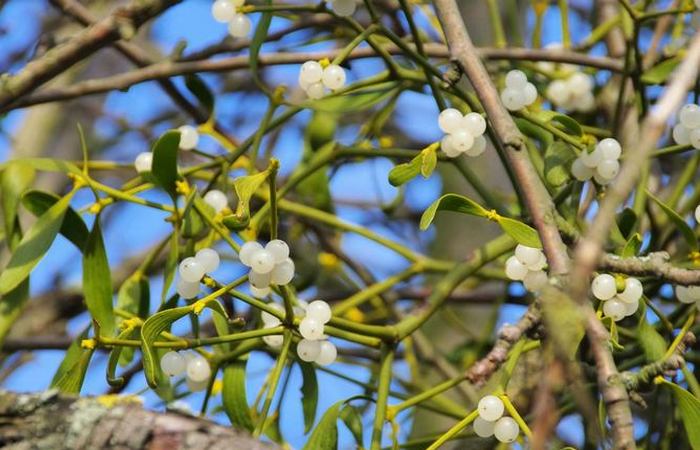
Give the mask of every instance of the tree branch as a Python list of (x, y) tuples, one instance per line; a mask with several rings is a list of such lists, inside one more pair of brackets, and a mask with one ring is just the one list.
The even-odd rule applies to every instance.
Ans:
[(655, 252), (645, 256), (624, 258), (613, 254), (604, 254), (599, 265), (600, 269), (637, 276), (655, 276), (661, 278), (665, 281), (682, 285), (700, 285), (700, 270), (695, 270), (676, 267), (669, 262), (670, 256), (667, 252)]

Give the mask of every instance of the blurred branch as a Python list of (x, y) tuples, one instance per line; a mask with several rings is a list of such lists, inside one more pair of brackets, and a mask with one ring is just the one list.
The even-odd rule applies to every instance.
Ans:
[(607, 254), (603, 255), (599, 268), (606, 270), (637, 276), (656, 276), (670, 283), (685, 285), (700, 285), (700, 270), (695, 270), (676, 267), (669, 262), (670, 256), (667, 252), (654, 252), (645, 256), (624, 258), (613, 254)]

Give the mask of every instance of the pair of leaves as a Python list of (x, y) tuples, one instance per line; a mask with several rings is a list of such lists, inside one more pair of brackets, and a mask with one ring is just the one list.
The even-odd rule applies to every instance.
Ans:
[(239, 177), (234, 180), (234, 187), (238, 200), (238, 204), (234, 214), (224, 217), (223, 221), (224, 225), (231, 229), (238, 230), (246, 228), (250, 221), (250, 201), (255, 193), (266, 180), (272, 172), (277, 170), (278, 163), (274, 160), (267, 169), (256, 174)]
[(456, 194), (445, 194), (430, 205), (424, 212), (420, 221), (420, 227), (423, 231), (429, 227), (438, 211), (449, 211), (472, 215), (479, 217), (486, 217), (490, 218), (498, 223), (502, 230), (517, 242), (523, 245), (536, 248), (542, 247), (537, 231), (528, 225), (514, 219), (504, 217), (489, 211), (474, 201), (467, 197)]
[(436, 167), (437, 163), (437, 144), (433, 144), (424, 149), (408, 163), (403, 163), (396, 166), (390, 171), (388, 178), (391, 185), (397, 187), (403, 185), (420, 174), (427, 179), (432, 174)]

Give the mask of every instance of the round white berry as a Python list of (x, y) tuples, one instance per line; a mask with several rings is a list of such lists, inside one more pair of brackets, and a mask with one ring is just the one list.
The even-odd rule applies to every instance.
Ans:
[(180, 141), (179, 145), (180, 149), (185, 150), (190, 150), (196, 147), (199, 139), (199, 135), (196, 129), (189, 125), (184, 125), (177, 128), (180, 133)]
[(204, 195), (203, 199), (206, 204), (210, 206), (214, 209), (215, 213), (218, 213), (228, 206), (228, 201), (226, 195), (222, 191), (218, 190), (210, 190)]
[(196, 253), (195, 258), (199, 263), (203, 265), (205, 273), (211, 273), (215, 271), (219, 266), (220, 262), (220, 258), (218, 253), (214, 249), (208, 248), (203, 248)]
[(700, 223), (700, 205), (698, 205), (695, 210), (694, 213), (694, 215), (696, 222)]
[(518, 260), (517, 256), (511, 256), (506, 260), (505, 267), (505, 272), (507, 277), (512, 280), (520, 281), (524, 279), (528, 272), (528, 268)]
[(325, 93), (325, 89), (323, 83), (319, 82), (316, 82), (311, 84), (307, 87), (306, 92), (308, 97), (313, 100), (319, 99), (323, 97)]
[(524, 95), (523, 91), (510, 88), (507, 88), (502, 91), (501, 96), (501, 100), (506, 108), (511, 111), (516, 111), (523, 108), (524, 104)]
[(474, 420), (473, 424), (473, 428), (476, 435), (480, 437), (485, 438), (491, 437), (494, 433), (494, 428), (495, 422), (491, 421), (487, 421), (483, 419), (479, 416)]
[(594, 110), (596, 106), (596, 101), (594, 96), (592, 92), (588, 91), (583, 93), (582, 95), (577, 96), (575, 101), (578, 111), (583, 112), (590, 112)]
[(573, 92), (579, 92), (581, 93), (589, 91), (593, 89), (594, 82), (592, 77), (588, 75), (581, 72), (576, 72), (566, 81), (569, 86)]
[(695, 128), (700, 127), (700, 106), (693, 104), (685, 104), (681, 109), (679, 115), (679, 121), (686, 127), (691, 129)]
[(259, 273), (253, 270), (248, 273), (248, 278), (250, 285), (258, 289), (263, 289), (268, 288), (271, 282), (271, 273)]
[[(281, 322), (279, 318), (263, 310), (261, 314), (261, 319), (263, 323), (267, 326), (273, 327), (279, 325)], [(283, 305), (276, 303), (269, 303), (268, 306), (273, 309), (281, 313), (285, 313), (285, 309)]]
[(337, 90), (344, 86), (346, 79), (346, 75), (344, 69), (338, 65), (334, 64), (330, 64), (323, 70), (322, 81), (325, 87), (332, 90)]
[(445, 133), (450, 134), (455, 132), (461, 129), (464, 125), (464, 117), (458, 109), (452, 108), (447, 108), (440, 113), (438, 117), (438, 125), (441, 130)]
[(171, 377), (176, 376), (181, 374), (185, 371), (186, 367), (186, 361), (184, 357), (177, 352), (173, 351), (169, 351), (163, 355), (160, 361), (160, 367), (164, 374)]
[(265, 274), (270, 272), (274, 269), (275, 265), (275, 259), (271, 253), (265, 249), (261, 249), (254, 252), (250, 257), (250, 266), (253, 271), (261, 274)]
[(624, 313), (626, 317), (635, 314), (638, 309), (640, 301), (638, 300), (633, 301), (635, 302), (628, 302), (622, 301), (625, 307), (625, 311)]
[(527, 83), (528, 83), (528, 79), (525, 73), (519, 70), (510, 70), (506, 75), (505, 79), (505, 83), (506, 87), (518, 90), (523, 90)]
[(546, 272), (540, 270), (535, 271), (529, 271), (527, 275), (523, 278), (523, 284), (528, 291), (533, 292), (539, 292), (546, 286), (548, 282), (548, 278)]
[(619, 172), (620, 168), (620, 164), (618, 160), (614, 159), (603, 159), (599, 164), (596, 169), (597, 173), (603, 178), (607, 180), (612, 180)]
[(481, 418), (488, 421), (495, 421), (502, 417), (504, 410), (504, 405), (503, 401), (499, 398), (493, 395), (487, 395), (480, 400), (477, 407), (478, 413)]
[(254, 253), (258, 251), (263, 249), (262, 245), (256, 241), (250, 241), (244, 243), (241, 247), (239, 251), (239, 261), (246, 266), (251, 267), (251, 258)]
[(596, 168), (603, 159), (602, 154), (598, 146), (592, 152), (582, 151), (579, 158), (583, 164), (587, 167), (592, 168)]
[(589, 167), (585, 165), (580, 157), (574, 160), (571, 167), (571, 175), (579, 181), (585, 181), (589, 179), (593, 176), (594, 169)]
[(546, 95), (554, 104), (558, 105), (562, 105), (567, 104), (571, 96), (568, 84), (561, 80), (555, 80), (549, 84), (546, 90)]
[(301, 66), (299, 76), (299, 81), (307, 86), (313, 83), (320, 82), (322, 78), (323, 72), (323, 68), (319, 62), (315, 61), (307, 61)]
[(285, 285), (289, 284), (292, 280), (295, 274), (295, 264), (290, 258), (286, 258), (285, 260), (275, 265), (272, 271), (270, 272), (271, 280), (270, 279), (271, 284), (280, 285)]
[(258, 298), (262, 298), (266, 297), (271, 293), (271, 289), (270, 287), (258, 288), (251, 284), (249, 288), (252, 296)]
[(299, 327), (299, 331), (302, 336), (306, 339), (313, 340), (318, 340), (323, 338), (324, 324), (319, 320), (315, 318), (306, 316), (300, 323)]
[(536, 262), (529, 265), (527, 267), (530, 271), (534, 271), (543, 270), (547, 265), (547, 260), (545, 255), (544, 252), (540, 251), (538, 259)]
[(690, 144), (690, 130), (682, 124), (679, 123), (674, 126), (672, 133), (673, 138), (676, 143), (680, 145), (686, 145)]
[(474, 138), (474, 141), (471, 147), (465, 152), (468, 156), (475, 157), (481, 155), (485, 151), (487, 144), (485, 137), (481, 135)]
[(626, 307), (625, 303), (620, 300), (614, 298), (607, 301), (603, 304), (603, 312), (605, 316), (610, 317), (615, 321), (622, 320), (626, 315)]
[(602, 186), (609, 185), (612, 180), (612, 178), (606, 178), (601, 176), (599, 172), (595, 171), (594, 174), (593, 178), (596, 182)]
[(700, 128), (696, 128), (696, 129), (691, 130), (689, 134), (689, 140), (691, 145), (696, 149), (700, 149)]
[(194, 257), (187, 257), (180, 262), (179, 269), (179, 273), (182, 279), (188, 282), (197, 282), (201, 280), (205, 273), (205, 269), (203, 265)]
[(526, 246), (518, 244), (515, 249), (514, 253), (516, 257), (521, 263), (529, 268), (533, 265), (539, 262), (542, 252), (540, 249)]
[(600, 151), (603, 160), (614, 160), (619, 159), (622, 150), (620, 144), (616, 139), (610, 138), (606, 138), (598, 143), (597, 147)]
[(638, 301), (643, 294), (643, 286), (641, 282), (637, 279), (632, 277), (628, 277), (625, 281), (625, 287), (624, 291), (618, 294), (618, 298), (622, 301), (626, 303), (633, 303)]
[(344, 17), (351, 16), (355, 11), (357, 6), (355, 0), (332, 0), (331, 7), (334, 12), (339, 16)]
[(289, 256), (290, 251), (287, 243), (282, 240), (278, 239), (274, 239), (266, 244), (265, 248), (273, 257), (276, 263), (280, 263), (286, 260)]
[(199, 383), (208, 380), (211, 375), (211, 368), (207, 360), (200, 356), (192, 358), (187, 362), (186, 373), (187, 378), (195, 383)]
[(536, 86), (532, 83), (528, 82), (523, 89), (523, 94), (525, 105), (531, 105), (537, 100), (538, 96), (538, 92)]
[(332, 314), (331, 309), (327, 302), (320, 300), (314, 300), (307, 305), (306, 312), (306, 316), (317, 320), (324, 324), (328, 322), (331, 318)]
[(301, 360), (307, 362), (311, 362), (315, 361), (318, 357), (320, 353), (321, 349), (321, 343), (317, 340), (301, 339), (297, 345), (297, 354)]
[(513, 418), (509, 417), (502, 417), (495, 423), (494, 428), (494, 435), (499, 442), (508, 443), (514, 442), (517, 438), (519, 434), (519, 427), (517, 423)]
[(320, 365), (325, 366), (332, 364), (336, 360), (337, 356), (337, 349), (335, 345), (327, 340), (323, 340), (325, 341), (320, 341), (320, 350), (319, 354), (315, 360), (316, 363)]
[(231, 19), (228, 26), (228, 31), (231, 36), (235, 38), (242, 38), (247, 36), (250, 32), (252, 25), (250, 18), (245, 14), (236, 13)]
[(611, 275), (607, 274), (600, 274), (594, 278), (591, 287), (593, 295), (598, 299), (604, 301), (608, 300), (612, 298), (617, 294), (615, 278)]
[(449, 134), (443, 137), (440, 144), (442, 150), (448, 157), (453, 158), (458, 156), (461, 154), (460, 149), (455, 146), (453, 136)]
[(176, 285), (176, 290), (178, 294), (181, 297), (185, 299), (190, 299), (195, 297), (199, 294), (200, 290), (200, 285), (199, 281), (191, 282), (186, 281), (182, 278), (178, 278)]
[(278, 348), (282, 346), (283, 342), (283, 336), (281, 335), (266, 335), (268, 336), (263, 336), (263, 342), (267, 345), (273, 348)]
[(212, 5), (211, 11), (214, 19), (219, 22), (224, 23), (229, 22), (236, 12), (236, 8), (231, 0), (216, 0)]
[(700, 286), (685, 286), (677, 285), (676, 288), (676, 295), (679, 301), (689, 304), (700, 300)]
[(150, 172), (152, 167), (153, 155), (151, 152), (143, 152), (138, 154), (134, 161), (134, 166), (137, 172), (142, 173), (146, 172)]
[(472, 147), (474, 142), (474, 138), (471, 133), (465, 130), (459, 130), (451, 135), (452, 141), (452, 145), (461, 153), (467, 152)]
[(487, 125), (484, 117), (479, 114), (474, 112), (470, 112), (465, 115), (462, 120), (463, 125), (465, 129), (475, 137), (484, 134)]

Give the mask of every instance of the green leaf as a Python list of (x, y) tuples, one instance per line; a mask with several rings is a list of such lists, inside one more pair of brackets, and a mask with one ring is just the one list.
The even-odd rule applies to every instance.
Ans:
[(642, 236), (638, 233), (634, 233), (625, 244), (625, 245), (621, 251), (620, 256), (625, 257), (632, 257), (636, 255), (639, 251), (641, 247), (642, 241)]
[(659, 334), (653, 326), (648, 323), (643, 316), (642, 319), (637, 330), (637, 339), (644, 352), (647, 362), (656, 362), (662, 359), (665, 355), (667, 344), (663, 337)]
[(543, 110), (537, 113), (538, 118), (546, 122), (555, 122), (554, 125), (571, 135), (577, 137), (583, 136), (583, 130), (580, 124), (574, 119), (564, 114), (548, 110)]
[(234, 361), (225, 366), (223, 372), (222, 402), (224, 410), (233, 426), (238, 428), (245, 429), (252, 432), (254, 428), (254, 424), (250, 414), (250, 408), (248, 404), (246, 390), (246, 372), (247, 358)]
[(497, 221), (503, 231), (520, 244), (531, 247), (538, 248), (542, 248), (542, 245), (536, 230), (528, 225), (517, 220), (500, 216)]
[(697, 251), (699, 250), (697, 237), (692, 229), (680, 215), (659, 199), (653, 195), (647, 190), (647, 195), (658, 205), (671, 221), (675, 224), (679, 231), (683, 236), (692, 251)]
[(161, 311), (153, 315), (146, 320), (141, 328), (141, 346), (143, 357), (144, 373), (148, 383), (152, 388), (156, 388), (158, 384), (159, 363), (156, 350), (153, 346), (153, 344), (163, 331), (164, 331), (174, 322), (193, 311), (190, 306), (185, 306)]
[(271, 166), (269, 168), (256, 174), (239, 177), (234, 180), (234, 187), (238, 200), (237, 208), (234, 214), (229, 216), (224, 217), (223, 221), (226, 226), (232, 229), (241, 229), (246, 227), (250, 219), (250, 200), (254, 194), (267, 179), (271, 171)]
[(315, 419), (318, 401), (318, 386), (316, 374), (314, 366), (308, 363), (299, 363), (303, 379), (303, 383), (301, 388), (302, 396), (302, 404), (305, 428), (304, 429), (304, 433), (308, 433), (313, 426)]
[(395, 83), (391, 82), (384, 87), (378, 86), (374, 88), (357, 92), (334, 96), (333, 95), (316, 100), (306, 102), (301, 106), (324, 112), (348, 114), (347, 113), (363, 111), (369, 109), (393, 95), (395, 92)]
[(34, 179), (35, 171), (32, 166), (20, 160), (9, 161), (0, 175), (0, 190), (3, 194), (0, 197), (0, 205), (2, 208), (4, 223), (5, 235), (12, 236), (14, 232), (15, 222), (17, 215), (17, 209), (23, 192), (30, 186)]
[(82, 349), (81, 342), (87, 338), (89, 328), (81, 333), (72, 343), (66, 352), (63, 360), (53, 378), (50, 387), (57, 389), (62, 393), (73, 394), (79, 394), (94, 349)]
[(561, 141), (555, 141), (545, 149), (544, 166), (544, 171), (546, 180), (551, 186), (558, 187), (569, 181), (571, 177), (568, 169), (573, 161), (577, 156), (569, 144)]
[[(132, 348), (119, 345), (113, 347), (109, 355), (106, 373), (107, 382), (110, 386), (119, 387), (123, 385), (125, 380), (124, 378), (116, 375), (116, 370), (119, 363), (122, 358), (124, 351)], [(118, 335), (118, 339), (131, 339), (136, 331), (132, 329), (125, 329)]]
[(168, 291), (173, 281), (177, 267), (179, 258), (179, 247), (177, 230), (174, 230), (170, 237), (169, 250), (164, 267), (163, 274), (164, 279), (161, 294), (161, 303), (165, 302)]
[[(209, 229), (206, 223), (196, 208), (190, 207), (185, 209), (181, 231), (182, 238), (192, 238), (197, 239), (202, 237), (207, 233)], [(212, 208), (201, 200), (201, 204), (209, 210)], [(200, 196), (196, 194), (198, 198)]]
[(22, 159), (9, 161), (0, 165), (0, 171), (4, 171), (8, 166), (18, 161), (31, 166), (36, 170), (54, 172), (72, 173), (73, 174), (80, 175), (81, 173), (80, 169), (74, 164), (70, 162), (52, 158), (24, 158)]
[[(68, 207), (61, 226), (59, 232), (78, 248), (81, 252), (88, 238), (89, 230), (80, 216), (73, 208)], [(48, 192), (35, 190), (31, 190), (24, 193), (22, 197), (22, 202), (24, 207), (37, 217), (42, 215), (52, 206), (60, 200), (60, 197)]]
[(700, 450), (700, 428), (698, 425), (700, 422), (700, 401), (692, 394), (679, 386), (665, 380), (664, 384), (672, 389), (676, 397), (680, 411), (681, 417), (685, 427), (689, 443), (694, 450)]
[[(259, 53), (264, 42), (265, 42), (272, 19), (272, 12), (262, 12), (255, 30), (249, 49), (250, 70), (256, 80), (259, 80), (258, 73)], [(268, 5), (272, 4), (272, 0), (268, 0), (264, 3)]]
[(362, 417), (355, 407), (346, 404), (340, 412), (340, 417), (351, 432), (356, 442), (357, 448), (362, 448), (363, 444), (363, 428)]
[(86, 306), (92, 317), (99, 327), (99, 335), (109, 337), (114, 334), (115, 324), (112, 296), (112, 285), (110, 269), (104, 244), (100, 224), (100, 218), (98, 214), (85, 246), (83, 256), (83, 289)]
[(23, 311), (29, 297), (29, 290), (30, 280), (29, 276), (11, 291), (4, 295), (0, 300), (0, 345), (3, 343), (5, 338), (18, 317)]
[[(140, 272), (135, 272), (125, 280), (120, 287), (117, 296), (117, 308), (131, 313), (143, 319), (147, 318), (150, 308), (150, 286), (147, 278), (143, 276)], [(124, 366), (132, 361), (135, 350), (131, 347), (123, 347), (120, 354), (119, 363)], [(135, 335), (127, 338), (138, 338), (138, 334), (134, 331)]]
[(207, 117), (211, 117), (214, 109), (214, 95), (201, 77), (195, 74), (189, 74), (185, 76), (185, 84), (187, 88), (198, 100), (201, 105), (207, 113)]
[(337, 450), (338, 437), (337, 422), (341, 408), (345, 402), (345, 399), (332, 405), (324, 414), (303, 448), (303, 450)]
[(637, 217), (635, 212), (630, 208), (625, 208), (616, 216), (616, 222), (620, 231), (620, 232), (625, 239), (629, 239), (631, 235), (635, 228), (637, 221)]
[(484, 217), (487, 212), (482, 206), (467, 197), (455, 194), (445, 194), (430, 205), (424, 212), (420, 221), (420, 229), (423, 230), (427, 229), (434, 219), (435, 214), (439, 211), (450, 211), (473, 215), (480, 217)]
[(420, 158), (416, 157), (411, 160), (410, 162), (399, 164), (392, 168), (388, 175), (388, 179), (391, 185), (397, 187), (403, 185), (417, 176), (418, 176), (421, 171), (421, 163)]
[(6, 267), (0, 275), (0, 295), (4, 295), (11, 291), (27, 278), (32, 270), (48, 250), (59, 231), (73, 195), (73, 191), (53, 205), (37, 220), (22, 238), (12, 255)]
[(641, 81), (646, 84), (660, 84), (664, 83), (682, 60), (684, 58), (679, 56), (674, 56), (674, 57), (667, 59), (646, 71), (641, 77)]
[(152, 150), (153, 155), (152, 174), (156, 184), (170, 194), (173, 198), (177, 195), (175, 182), (178, 178), (177, 157), (179, 147), (180, 137), (179, 131), (171, 130), (162, 135), (156, 142)]

